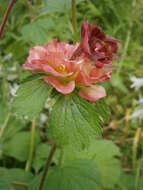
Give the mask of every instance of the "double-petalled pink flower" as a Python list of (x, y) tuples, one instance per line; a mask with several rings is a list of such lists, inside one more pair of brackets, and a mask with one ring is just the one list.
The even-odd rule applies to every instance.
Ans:
[(29, 50), (29, 55), (23, 67), (25, 70), (29, 70), (35, 73), (42, 73), (45, 75), (43, 78), (46, 83), (51, 85), (59, 92), (65, 95), (70, 93), (74, 91), (75, 87), (78, 87), (79, 91), (79, 94), (81, 97), (90, 101), (95, 101), (106, 96), (106, 93), (103, 87), (99, 84), (108, 80), (111, 78), (112, 71), (112, 67), (111, 63), (115, 54), (117, 50), (117, 41), (111, 37), (107, 37), (96, 25), (89, 25), (85, 20), (82, 25), (81, 32), (81, 42), (74, 45), (69, 44), (64, 42), (59, 42), (55, 40), (48, 42), (48, 44), (44, 46), (37, 46)]
[(50, 84), (59, 92), (63, 94), (68, 94), (72, 92), (74, 90), (75, 86), (75, 79), (78, 74), (80, 70), (80, 65), (79, 65), (77, 60), (70, 60), (71, 57), (73, 53), (76, 49), (78, 45), (71, 45), (63, 42), (59, 42), (56, 40), (54, 40), (50, 42), (45, 46), (36, 46), (30, 49), (29, 51), (29, 55), (23, 67), (26, 70), (30, 70), (35, 73), (41, 73), (45, 74), (45, 75), (44, 79), (46, 83)]

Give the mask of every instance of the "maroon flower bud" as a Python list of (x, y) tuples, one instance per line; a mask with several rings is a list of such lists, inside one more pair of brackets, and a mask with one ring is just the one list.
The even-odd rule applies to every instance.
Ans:
[(79, 48), (77, 49), (77, 53), (76, 51), (73, 56), (78, 56), (79, 52), (81, 54), (83, 54), (92, 60), (96, 66), (96, 67), (101, 68), (105, 65), (103, 64), (107, 64), (111, 63), (114, 57), (114, 55), (117, 51), (118, 49), (118, 45), (117, 40), (105, 35), (100, 28), (95, 25), (97, 24), (89, 25), (87, 21), (83, 21), (81, 28), (81, 42)]

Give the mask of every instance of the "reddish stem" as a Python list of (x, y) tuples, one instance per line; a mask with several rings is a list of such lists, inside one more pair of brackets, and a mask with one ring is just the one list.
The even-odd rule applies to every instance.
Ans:
[(53, 143), (48, 157), (45, 167), (43, 173), (40, 183), (38, 190), (42, 190), (44, 185), (45, 180), (48, 172), (49, 167), (51, 162), (56, 149), (56, 145), (57, 144)]
[(6, 11), (3, 19), (2, 22), (0, 29), (0, 37), (1, 39), (4, 29), (6, 23), (11, 10), (13, 6), (16, 1), (17, 0), (10, 0), (9, 5), (8, 3), (8, 7)]

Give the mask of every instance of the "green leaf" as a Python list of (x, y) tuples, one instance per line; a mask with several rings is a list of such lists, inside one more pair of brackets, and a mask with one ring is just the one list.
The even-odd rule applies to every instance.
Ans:
[(63, 162), (65, 163), (71, 160), (84, 158), (82, 159), (89, 159), (95, 162), (95, 167), (97, 167), (101, 175), (101, 183), (103, 187), (111, 189), (117, 182), (120, 176), (121, 169), (120, 165), (120, 161), (116, 158), (114, 157), (118, 157), (120, 156), (120, 152), (118, 147), (111, 141), (105, 140), (93, 140), (95, 141), (91, 141), (90, 146), (80, 151), (76, 151), (70, 144), (70, 146), (66, 146), (64, 147), (64, 151)]
[(117, 184), (118, 185), (116, 185), (114, 190), (135, 190), (135, 176), (134, 176), (130, 174), (128, 174), (128, 175), (123, 172), (122, 172), (119, 180)]
[(54, 12), (63, 12), (71, 8), (71, 0), (46, 0), (44, 1), (45, 5), (44, 3), (44, 7), (41, 11), (41, 14), (53, 13)]
[[(70, 8), (71, 10), (72, 4), (72, 0), (44, 0), (44, 8), (42, 8), (41, 13), (41, 15), (50, 13), (59, 12), (65, 12), (69, 10)], [(83, 1), (84, 0), (76, 0), (76, 4), (77, 4)]]
[(92, 144), (88, 148), (81, 152), (80, 153), (78, 157), (86, 158), (94, 160), (96, 165), (100, 171), (102, 184), (104, 187), (109, 188), (113, 187), (116, 183), (120, 176), (120, 170), (121, 172), (120, 164), (119, 160), (114, 157), (116, 156), (120, 156), (120, 153), (118, 148), (112, 141), (102, 140), (96, 140), (90, 143)]
[(32, 165), (36, 172), (37, 173), (42, 167), (43, 166), (44, 166), (46, 160), (47, 160), (50, 148), (50, 146), (48, 144), (42, 143), (40, 144), (39, 145), (36, 149), (35, 156), (33, 162), (33, 164)]
[(25, 190), (25, 186), (18, 185), (14, 185), (15, 183), (19, 184), (23, 184), (28, 185), (29, 182), (33, 179), (33, 175), (30, 173), (24, 171), (20, 169), (12, 169), (0, 168), (0, 189), (3, 190), (9, 190), (14, 188), (14, 190)]
[(24, 128), (24, 124), (26, 124), (21, 120), (13, 116), (12, 115), (9, 119), (9, 120), (4, 130), (2, 137), (2, 141), (5, 142), (9, 140), (11, 138), (17, 133)]
[(5, 103), (4, 105), (1, 101), (0, 104), (0, 129), (5, 120), (7, 115), (8, 115), (8, 108), (9, 107), (5, 106)]
[(113, 87), (114, 87), (118, 89), (122, 92), (126, 94), (128, 93), (128, 90), (124, 83), (122, 79), (118, 74), (114, 74), (112, 77), (111, 83)]
[[(36, 148), (35, 155), (33, 159), (33, 162), (32, 167), (34, 168), (36, 173), (38, 173), (39, 170), (43, 167), (44, 167), (49, 154), (49, 152), (51, 148), (52, 147), (48, 144), (44, 143), (40, 143)], [(54, 163), (58, 163), (60, 156), (60, 149), (57, 148), (55, 153), (52, 159), (53, 164)]]
[(20, 88), (18, 90), (13, 102), (13, 107), (15, 112), (16, 110), (16, 113), (22, 116), (28, 116), (29, 119), (31, 119), (35, 116), (41, 111), (44, 106), (46, 99), (48, 98), (50, 86), (49, 86), (42, 80), (32, 80), (32, 81), (21, 84)]
[(56, 142), (61, 145), (66, 144), (72, 144), (76, 146), (78, 148), (83, 146), (87, 146), (87, 145), (92, 138), (97, 138), (101, 137), (101, 120), (100, 116), (96, 110), (94, 105), (85, 100), (81, 98), (75, 93), (67, 96), (60, 95), (53, 107), (50, 117), (48, 132), (49, 137), (53, 139), (56, 139)]
[(105, 100), (102, 99), (100, 100), (95, 103), (95, 107), (96, 111), (100, 116), (104, 122), (108, 122), (110, 117), (110, 111), (109, 107), (106, 103)]
[[(3, 151), (5, 155), (10, 156), (17, 159), (17, 160), (22, 161), (26, 161), (28, 159), (29, 151), (30, 135), (30, 133), (28, 132), (20, 132), (18, 133), (10, 139), (3, 144)], [(39, 143), (40, 142), (40, 138), (38, 133), (36, 133), (34, 141), (34, 150)]]
[(29, 75), (25, 77), (25, 75), (21, 81), (21, 84), (27, 82), (31, 82), (29, 81), (41, 79), (44, 77), (44, 74), (38, 73), (36, 75), (34, 74), (29, 74), (29, 72), (25, 73)]
[(53, 36), (49, 35), (49, 30), (55, 26), (53, 20), (50, 18), (41, 18), (43, 19), (39, 19), (35, 21), (33, 21), (33, 22), (22, 27), (21, 32), (25, 41), (34, 43), (35, 44), (43, 44), (47, 43), (48, 40)]
[(10, 43), (6, 50), (7, 55), (8, 53), (12, 53), (12, 54), (15, 59), (19, 59), (25, 55), (26, 53), (25, 48), (26, 50), (26, 45), (24, 41), (20, 40), (17, 40), (12, 43)]
[[(39, 44), (44, 44), (44, 45), (50, 40), (54, 38), (57, 38), (61, 40), (66, 40), (71, 41), (72, 39), (71, 31), (71, 27), (68, 22), (67, 17), (66, 17), (63, 15), (59, 17), (59, 15), (54, 15), (54, 19), (50, 17), (44, 18), (42, 17), (37, 20), (36, 20), (29, 24), (24, 25), (21, 30), (22, 36), (26, 42), (31, 43), (36, 45)], [(60, 22), (60, 26), (59, 24)], [(61, 32), (62, 30), (62, 34)]]
[[(72, 161), (71, 161), (61, 167), (58, 167), (54, 169), (49, 170), (49, 172), (44, 185), (43, 190), (85, 190), (83, 189), (88, 190), (86, 189), (92, 190), (96, 190), (96, 187), (99, 185), (100, 181), (100, 176), (98, 171), (95, 167), (94, 163), (90, 160), (74, 160)], [(37, 176), (32, 182), (29, 186), (28, 190), (38, 190), (39, 183), (41, 178), (41, 176)]]
[(64, 147), (63, 163), (65, 163), (69, 161), (69, 160), (78, 159), (89, 159), (95, 162), (95, 167), (97, 167), (101, 175), (101, 183), (103, 187), (111, 189), (116, 183), (120, 176), (121, 169), (120, 165), (120, 161), (116, 158), (114, 157), (118, 157), (120, 156), (120, 152), (118, 147), (111, 141), (105, 140), (93, 140), (95, 141), (91, 141), (90, 145), (82, 150), (80, 151), (76, 151), (71, 145), (67, 146)]
[(2, 156), (3, 152), (3, 148), (5, 143), (9, 140), (17, 133), (22, 129), (24, 128), (24, 122), (23, 122), (15, 117), (14, 116), (10, 116), (10, 118), (6, 120), (8, 121), (6, 125), (5, 126), (0, 139), (0, 157)]

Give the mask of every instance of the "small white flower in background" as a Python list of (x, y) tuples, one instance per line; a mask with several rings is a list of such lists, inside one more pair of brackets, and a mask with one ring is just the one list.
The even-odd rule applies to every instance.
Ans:
[(16, 71), (18, 62), (14, 62), (12, 66), (8, 68), (8, 71), (13, 72), (15, 72)]
[(135, 88), (135, 90), (136, 90), (140, 89), (143, 85), (143, 78), (138, 78), (135, 76), (131, 76), (130, 79), (132, 82), (131, 88)]
[(47, 98), (45, 105), (45, 109), (49, 109), (49, 106), (50, 98)]
[(2, 60), (4, 62), (8, 61), (12, 58), (13, 54), (12, 53), (8, 53), (10, 54), (5, 55)]
[(16, 73), (18, 62), (17, 61), (13, 62), (13, 65), (12, 66), (8, 68), (8, 76), (7, 77), (8, 81), (14, 81), (18, 76), (17, 71)]
[(137, 102), (137, 106), (133, 112), (131, 116), (131, 119), (139, 119), (140, 121), (143, 120), (143, 97), (141, 97)]
[(17, 83), (15, 83), (11, 85), (10, 88), (10, 93), (13, 97), (15, 95), (17, 90), (18, 90), (19, 86)]
[[(142, 121), (143, 119), (143, 96), (141, 96), (136, 102), (137, 105), (131, 116), (131, 119), (139, 119), (137, 120)], [(143, 78), (138, 78), (135, 76), (133, 76), (130, 78), (132, 82), (131, 88), (135, 88), (136, 92), (138, 90), (142, 87), (143, 87)]]
[(50, 99), (52, 98), (48, 98), (45, 104), (45, 109), (51, 110), (56, 101), (54, 98)]
[(40, 114), (40, 119), (42, 124), (46, 122), (47, 120), (47, 115), (43, 113)]

